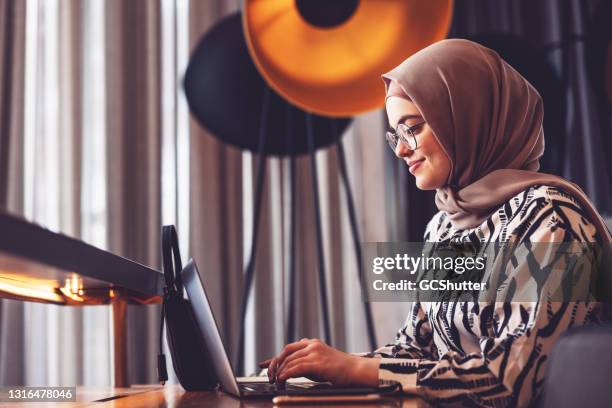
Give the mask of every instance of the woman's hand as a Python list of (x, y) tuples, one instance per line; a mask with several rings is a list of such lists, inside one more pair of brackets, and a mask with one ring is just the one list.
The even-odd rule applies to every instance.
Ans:
[(297, 342), (286, 345), (278, 356), (260, 363), (261, 368), (268, 367), (268, 375), (270, 382), (284, 383), (287, 379), (302, 376), (318, 381), (329, 381), (337, 385), (351, 385), (374, 386), (378, 385), (378, 370), (380, 362), (378, 358), (367, 358), (349, 354), (333, 348), (318, 339), (303, 339)]

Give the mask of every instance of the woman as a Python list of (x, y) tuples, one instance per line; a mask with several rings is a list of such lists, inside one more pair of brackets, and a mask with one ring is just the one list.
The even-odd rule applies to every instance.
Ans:
[[(611, 243), (610, 233), (600, 217), (580, 188), (562, 178), (537, 172), (544, 148), (542, 99), (534, 88), (492, 50), (466, 40), (452, 39), (436, 43), (413, 55), (396, 68), (383, 76), (387, 91), (386, 108), (390, 126), (395, 130), (388, 133), (387, 138), (397, 157), (405, 161), (419, 189), (436, 191), (435, 203), (440, 211), (429, 222), (424, 235), (424, 241), (547, 243), (564, 241)], [(271, 379), (282, 382), (291, 377), (304, 376), (346, 385), (376, 385), (380, 379), (400, 381), (404, 391), (440, 401), (468, 398), (476, 404), (503, 406), (526, 405), (539, 395), (548, 354), (558, 336), (570, 327), (599, 323), (603, 312), (597, 302), (542, 302), (414, 302), (394, 344), (379, 349), (364, 357), (338, 351), (317, 340), (305, 339), (288, 345), (269, 363), (268, 372)]]

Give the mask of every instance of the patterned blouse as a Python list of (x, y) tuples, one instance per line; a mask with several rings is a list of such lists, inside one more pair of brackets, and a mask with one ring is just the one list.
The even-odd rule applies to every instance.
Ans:
[[(473, 405), (486, 406), (526, 406), (538, 397), (542, 388), (547, 358), (557, 338), (570, 327), (598, 323), (602, 318), (602, 309), (597, 302), (541, 302), (414, 302), (409, 304), (409, 312), (404, 325), (397, 334), (395, 343), (375, 350), (368, 356), (381, 357), (379, 376), (381, 380), (393, 380), (401, 383), (404, 392), (416, 394), (436, 403), (468, 402)], [(521, 242), (556, 242), (572, 240), (579, 242), (597, 242), (599, 238), (595, 227), (586, 218), (578, 202), (562, 190), (548, 186), (533, 186), (510, 199), (479, 226), (473, 229), (453, 230), (445, 212), (438, 212), (428, 224), (424, 237), (425, 242), (441, 242), (449, 240), (491, 242), (506, 242), (514, 240)]]

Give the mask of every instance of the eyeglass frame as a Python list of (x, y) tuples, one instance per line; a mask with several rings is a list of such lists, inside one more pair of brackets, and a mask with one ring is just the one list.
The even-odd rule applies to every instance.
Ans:
[[(395, 130), (389, 130), (385, 132), (385, 137), (389, 145), (394, 153), (400, 140), (411, 150), (416, 150), (418, 146), (415, 133), (415, 129), (425, 124), (427, 121), (422, 121), (411, 126), (409, 126), (403, 123), (398, 124)], [(411, 143), (409, 138), (408, 140), (403, 133), (398, 134), (398, 129), (401, 129), (407, 134), (412, 137), (413, 143)]]

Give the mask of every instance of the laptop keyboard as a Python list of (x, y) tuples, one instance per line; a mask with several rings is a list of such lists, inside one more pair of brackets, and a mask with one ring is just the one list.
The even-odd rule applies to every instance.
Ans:
[(319, 383), (288, 383), (284, 386), (280, 387), (275, 384), (273, 384), (262, 382), (255, 383), (240, 383), (239, 385), (242, 389), (250, 392), (267, 393), (277, 393), (278, 391), (295, 390), (300, 390), (309, 389), (313, 387), (321, 388), (321, 386), (325, 384)]

